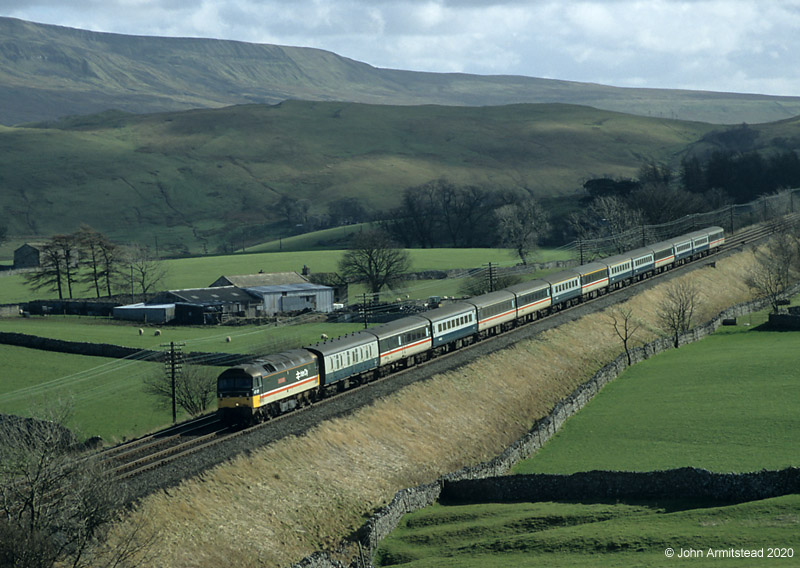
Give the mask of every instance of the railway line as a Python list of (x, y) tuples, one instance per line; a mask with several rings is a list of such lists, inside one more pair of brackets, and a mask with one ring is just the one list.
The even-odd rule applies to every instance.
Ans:
[(240, 453), (289, 435), (299, 435), (321, 422), (347, 413), (408, 384), (461, 365), (488, 352), (494, 351), (589, 312), (601, 309), (614, 297), (627, 297), (640, 287), (652, 285), (673, 274), (700, 267), (745, 245), (757, 242), (792, 223), (800, 222), (800, 213), (795, 213), (775, 222), (749, 227), (729, 237), (719, 251), (693, 262), (607, 293), (597, 298), (556, 312), (531, 322), (383, 377), (351, 388), (336, 396), (320, 400), (248, 428), (231, 427), (221, 422), (216, 415), (207, 415), (99, 452), (94, 456), (111, 468), (117, 478), (134, 484), (134, 496), (140, 496), (160, 487), (167, 487)]

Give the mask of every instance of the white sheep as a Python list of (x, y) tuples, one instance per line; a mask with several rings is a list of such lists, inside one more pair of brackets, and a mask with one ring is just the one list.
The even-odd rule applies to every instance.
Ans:
[(231, 336), (226, 336), (226, 342), (229, 343), (233, 340), (232, 339)]
[(144, 331), (142, 328), (139, 328), (138, 333), (141, 337), (143, 335)]
[(322, 339), (323, 341), (328, 339), (328, 335), (324, 333), (322, 333), (320, 337), (321, 341)]
[(154, 332), (154, 336), (159, 336), (161, 335), (161, 331), (160, 329), (156, 329)]

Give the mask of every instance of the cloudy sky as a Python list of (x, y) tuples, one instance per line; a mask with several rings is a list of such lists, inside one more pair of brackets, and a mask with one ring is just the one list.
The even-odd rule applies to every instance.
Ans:
[(522, 75), (635, 87), (674, 88), (800, 96), (800, 0), (239, 0), (0, 0), (0, 15), (72, 27), (123, 34), (214, 38), (320, 48), (379, 67), (424, 71)]

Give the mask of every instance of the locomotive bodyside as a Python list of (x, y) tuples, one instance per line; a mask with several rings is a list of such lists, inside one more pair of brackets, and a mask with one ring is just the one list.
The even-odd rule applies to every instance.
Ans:
[(217, 379), (218, 408), (224, 419), (230, 422), (254, 422), (293, 408), (303, 402), (309, 402), (315, 398), (314, 392), (319, 386), (319, 367), (316, 355), (304, 349), (296, 349), (256, 360), (250, 363), (233, 367), (223, 372)]

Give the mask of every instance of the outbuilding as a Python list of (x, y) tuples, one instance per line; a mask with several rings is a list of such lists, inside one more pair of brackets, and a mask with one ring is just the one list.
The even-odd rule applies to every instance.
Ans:
[(34, 244), (26, 243), (14, 250), (14, 269), (35, 268), (40, 266), (40, 248)]
[(131, 321), (135, 321), (144, 323), (163, 324), (173, 321), (175, 317), (175, 304), (151, 304), (138, 303), (120, 306), (113, 307), (113, 318)]
[(270, 316), (280, 313), (285, 313), (305, 311), (313, 311), (327, 313), (333, 311), (333, 302), (334, 290), (330, 287), (307, 282), (303, 283), (269, 286), (260, 286), (250, 287), (245, 290), (251, 294), (262, 299), (261, 310), (264, 315)]

